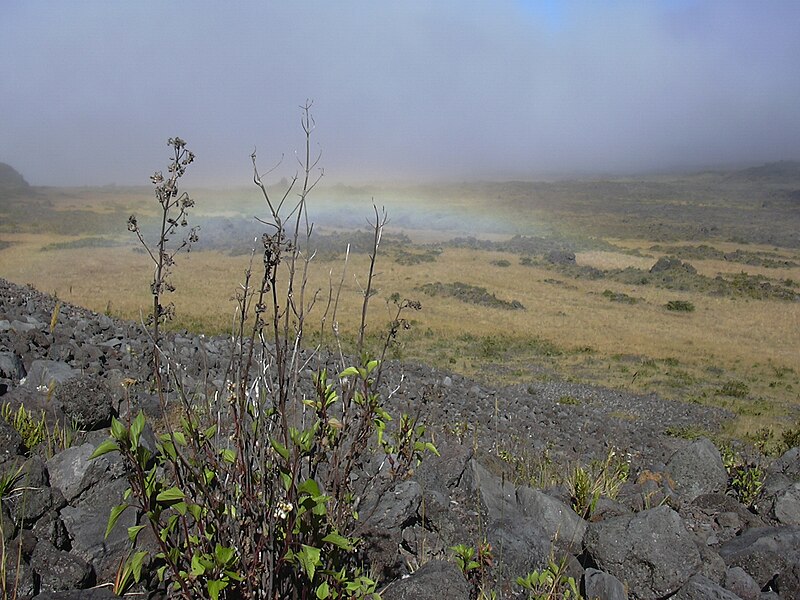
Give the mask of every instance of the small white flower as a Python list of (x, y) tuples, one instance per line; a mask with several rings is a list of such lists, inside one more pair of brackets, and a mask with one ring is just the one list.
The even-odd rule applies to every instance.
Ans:
[(283, 501), (279, 501), (277, 505), (273, 511), (273, 516), (278, 519), (283, 520), (287, 518), (289, 513), (293, 510), (293, 506), (291, 503), (281, 500)]

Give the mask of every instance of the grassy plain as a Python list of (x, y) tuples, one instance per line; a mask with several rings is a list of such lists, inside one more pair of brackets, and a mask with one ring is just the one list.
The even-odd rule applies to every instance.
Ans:
[[(800, 188), (800, 178), (772, 177), (767, 184), (750, 174), (732, 181), (730, 175), (705, 174), (692, 177), (541, 184), (484, 184), (398, 188), (331, 188), (320, 192), (320, 206), (310, 205), (311, 216), (319, 215), (324, 248), (311, 263), (308, 291), (319, 290), (315, 311), (321, 319), (332, 282), (336, 284), (347, 267), (338, 319), (345, 338), (354, 337), (367, 256), (357, 247), (344, 265), (345, 232), (364, 227), (372, 199), (386, 202), (392, 221), (380, 261), (370, 331), (375, 345), (391, 315), (388, 298), (393, 294), (421, 300), (423, 307), (392, 351), (395, 357), (432, 364), (496, 384), (519, 383), (557, 377), (729, 408), (737, 415), (725, 434), (738, 437), (765, 436), (764, 427), (777, 434), (800, 417), (800, 241), (792, 237), (800, 228), (800, 211), (791, 191)], [(150, 265), (124, 226), (129, 212), (136, 212), (146, 232), (151, 201), (146, 190), (37, 188), (34, 196), (0, 204), (0, 276), (58, 295), (61, 299), (120, 317), (137, 319), (149, 304)], [(231, 298), (249, 263), (248, 234), (239, 224), (261, 210), (255, 191), (203, 191), (194, 194), (198, 207), (191, 220), (202, 227), (197, 249), (179, 256), (174, 277), (177, 318), (172, 327), (212, 333), (227, 332), (235, 306)], [(688, 253), (696, 274), (658, 281), (647, 273), (660, 256)], [(545, 257), (550, 246), (576, 252), (575, 265), (552, 264)], [(497, 300), (522, 304), (517, 310), (476, 303), (480, 287)], [(449, 291), (456, 282), (465, 293), (429, 295), (433, 283)], [(683, 301), (695, 309), (679, 313), (665, 308), (670, 301)]]

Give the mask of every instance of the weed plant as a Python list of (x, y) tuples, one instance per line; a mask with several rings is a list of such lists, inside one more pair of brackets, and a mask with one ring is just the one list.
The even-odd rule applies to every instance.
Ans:
[(55, 421), (51, 427), (47, 421), (44, 411), (37, 417), (21, 404), (15, 411), (11, 403), (7, 402), (0, 407), (0, 416), (19, 433), (26, 448), (30, 451), (42, 450), (46, 459), (65, 449), (71, 447), (75, 439), (76, 428), (74, 423), (61, 425)]
[[(425, 429), (416, 416), (402, 415), (393, 429), (381, 383), (382, 363), (366, 352), (368, 304), (375, 293), (375, 266), (386, 218), (376, 207), (367, 274), (361, 285), (362, 298), (356, 360), (345, 358), (339, 336), (338, 307), (344, 272), (337, 287), (332, 278), (327, 295), (308, 287), (308, 269), (314, 254), (311, 245), (313, 227), (306, 212), (307, 197), (322, 175), (311, 152), (312, 119), (308, 103), (301, 114), (306, 148), (299, 175), (294, 176), (280, 197), (272, 196), (252, 155), (254, 181), (268, 209), (257, 261), (255, 249), (237, 295), (237, 312), (231, 335), (231, 356), (223, 384), (204, 395), (185, 388), (177, 374), (180, 366), (156, 345), (167, 381), (157, 387), (166, 413), (168, 403), (178, 408), (179, 424), (160, 436), (154, 448), (145, 441), (146, 420), (142, 412), (126, 423), (113, 419), (110, 436), (93, 455), (119, 452), (128, 468), (130, 488), (109, 518), (108, 532), (129, 508), (143, 516), (143, 522), (127, 529), (133, 547), (128, 561), (121, 567), (117, 585), (120, 591), (141, 578), (149, 561), (174, 598), (248, 599), (375, 598), (377, 582), (368, 575), (368, 565), (359, 553), (359, 502), (369, 492), (380, 493), (410, 474), (424, 454), (437, 451), (424, 437)], [(311, 328), (310, 316), (317, 305), (325, 306), (319, 319), (320, 339), (330, 339), (332, 348), (304, 348), (304, 333)], [(419, 307), (417, 302), (399, 301), (383, 350), (404, 327), (403, 311)], [(154, 276), (154, 322), (164, 315), (159, 305), (160, 292), (167, 289), (164, 270)], [(150, 527), (159, 549), (151, 556), (136, 545), (142, 530)], [(184, 161), (176, 149), (175, 166)]]
[(628, 479), (629, 471), (629, 463), (620, 456), (615, 449), (611, 448), (605, 459), (592, 461), (589, 466), (575, 465), (570, 472), (565, 481), (571, 500), (571, 505), (574, 511), (583, 518), (587, 519), (591, 517), (601, 496), (612, 499), (616, 498), (622, 485)]

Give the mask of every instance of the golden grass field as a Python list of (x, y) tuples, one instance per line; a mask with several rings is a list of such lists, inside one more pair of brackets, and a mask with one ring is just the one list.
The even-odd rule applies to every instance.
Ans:
[[(521, 265), (518, 254), (444, 247), (435, 261), (407, 266), (394, 261), (391, 251), (378, 258), (377, 294), (372, 300), (369, 332), (377, 339), (392, 316), (385, 300), (393, 293), (422, 301), (423, 311), (409, 315), (414, 327), (403, 334), (392, 355), (461, 372), (493, 384), (514, 383), (556, 376), (687, 401), (726, 406), (738, 415), (726, 433), (742, 437), (766, 426), (778, 432), (794, 423), (800, 409), (800, 302), (717, 297), (697, 292), (678, 292), (651, 286), (626, 285), (611, 281), (573, 278), (543, 265)], [(57, 295), (62, 300), (137, 321), (150, 304), (149, 283), (152, 274), (148, 261), (122, 223), (117, 236), (128, 241), (123, 246), (42, 251), (44, 246), (81, 237), (39, 233), (0, 233), (0, 241), (12, 242), (0, 252), (0, 276)], [(232, 298), (248, 264), (249, 256), (231, 256), (215, 251), (195, 250), (178, 256), (173, 282), (177, 290), (169, 299), (176, 304), (177, 318), (172, 327), (215, 333), (228, 331), (235, 308)], [(608, 238), (619, 250), (577, 252), (577, 263), (607, 270), (631, 266), (647, 270), (657, 259), (648, 240)], [(456, 281), (482, 287), (504, 300), (520, 300), (526, 310), (505, 310), (466, 303), (452, 297), (428, 297), (417, 288), (427, 283)], [(347, 337), (355, 335), (367, 262), (365, 255), (353, 255), (348, 263), (338, 320)], [(307, 295), (318, 294), (311, 327), (321, 319), (331, 284), (339, 282), (344, 264), (342, 259), (312, 260)], [(800, 267), (770, 269), (723, 261), (699, 260), (690, 262), (704, 275), (746, 272), (776, 278), (800, 280)], [(101, 192), (92, 192), (83, 204), (77, 192), (59, 205), (59, 210), (119, 211), (130, 198), (122, 197), (112, 208), (97, 201)], [(750, 392), (744, 397), (727, 397), (718, 392), (729, 381), (745, 382)], [(769, 252), (800, 262), (799, 251), (749, 245), (747, 250)], [(677, 299), (690, 301), (697, 309), (690, 313), (669, 312), (663, 305)], [(635, 305), (610, 302), (602, 293), (608, 289), (640, 299)], [(434, 241), (442, 232), (408, 231), (415, 240)], [(742, 247), (728, 242), (714, 245), (727, 252)], [(494, 265), (500, 258), (509, 261), (506, 267)]]

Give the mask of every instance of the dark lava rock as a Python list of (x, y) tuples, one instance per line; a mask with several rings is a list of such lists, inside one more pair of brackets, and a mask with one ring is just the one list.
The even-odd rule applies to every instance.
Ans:
[(699, 438), (687, 446), (679, 450), (671, 457), (666, 466), (666, 471), (674, 482), (676, 490), (685, 500), (690, 502), (702, 494), (724, 491), (727, 484), (728, 476), (719, 452), (712, 442), (706, 438)]
[(408, 577), (395, 581), (383, 591), (382, 596), (383, 600), (470, 600), (470, 586), (460, 571), (453, 563), (439, 560), (434, 560), (425, 564)]
[(107, 384), (96, 376), (85, 374), (68, 380), (58, 386), (56, 390), (56, 398), (68, 419), (75, 423), (78, 428), (89, 431), (109, 426), (113, 413), (113, 404), (110, 390)]
[(12, 352), (0, 352), (0, 378), (7, 379), (17, 382), (25, 377), (26, 371), (21, 358), (16, 354)]
[(737, 595), (743, 600), (759, 600), (761, 589), (754, 579), (740, 567), (733, 567), (728, 569), (723, 580), (723, 587)]
[(25, 450), (22, 438), (16, 430), (3, 419), (0, 419), (0, 463), (5, 462), (9, 459), (21, 454)]
[(656, 600), (676, 591), (694, 574), (700, 570), (701, 558), (692, 536), (687, 530), (679, 515), (669, 507), (663, 506), (632, 515), (618, 517), (589, 525), (584, 541), (585, 549), (592, 562), (602, 570), (612, 574), (625, 583), (633, 597), (643, 600)]
[(552, 264), (565, 265), (576, 265), (576, 256), (574, 252), (563, 250), (551, 250), (546, 256), (547, 261)]
[(698, 574), (691, 577), (687, 582), (675, 595), (670, 597), (674, 600), (742, 600), (739, 596), (715, 583), (706, 577)]
[(618, 579), (612, 575), (592, 568), (587, 568), (584, 574), (583, 585), (583, 596), (590, 599), (599, 598), (605, 600), (627, 600), (627, 596), (623, 583)]
[(86, 587), (91, 584), (93, 577), (92, 567), (85, 561), (74, 555), (56, 548), (46, 541), (40, 541), (36, 546), (31, 559), (31, 566), (38, 573), (40, 591), (62, 591)]
[(729, 567), (740, 567), (752, 577), (762, 589), (770, 585), (786, 598), (800, 598), (800, 535), (800, 527), (771, 527), (755, 528), (744, 531), (741, 535), (720, 546), (719, 553)]

